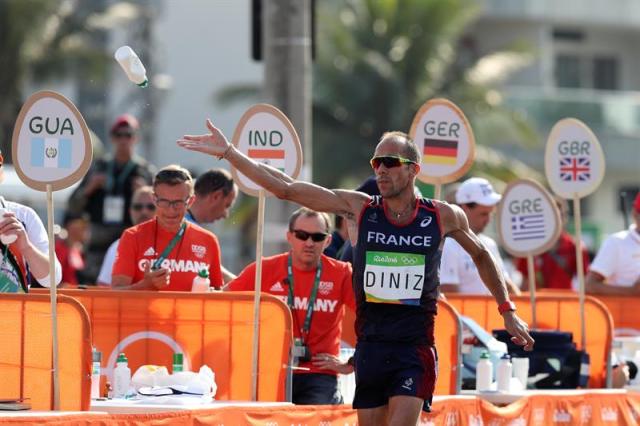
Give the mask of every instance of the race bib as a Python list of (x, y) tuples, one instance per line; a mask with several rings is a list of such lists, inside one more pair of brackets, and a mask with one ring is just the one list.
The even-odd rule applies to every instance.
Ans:
[(0, 293), (22, 293), (24, 292), (20, 284), (18, 276), (12, 268), (6, 268), (3, 266), (0, 270)]
[(367, 302), (397, 304), (419, 305), (424, 285), (425, 256), (420, 254), (386, 252), (366, 251), (366, 265), (364, 275), (364, 289)]
[(107, 224), (119, 224), (124, 222), (124, 212), (125, 202), (123, 196), (106, 196), (104, 200), (103, 215), (103, 222)]

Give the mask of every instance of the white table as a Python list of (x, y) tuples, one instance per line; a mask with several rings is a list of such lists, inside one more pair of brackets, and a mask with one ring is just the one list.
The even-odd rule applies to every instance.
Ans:
[(289, 402), (262, 402), (240, 401), (214, 401), (206, 403), (193, 402), (186, 400), (182, 403), (176, 404), (164, 403), (160, 397), (151, 402), (147, 399), (142, 400), (128, 399), (92, 400), (90, 410), (115, 414), (155, 413), (160, 412), (178, 411), (187, 410), (214, 409), (228, 407), (236, 407), (240, 406), (253, 407), (288, 407), (294, 405)]
[(534, 390), (529, 390), (506, 393), (494, 391), (483, 391), (481, 392), (469, 390), (460, 391), (462, 395), (473, 396), (479, 397), (495, 405), (508, 405), (524, 397), (536, 395), (565, 396), (582, 395), (587, 393), (592, 394), (608, 394), (624, 392), (624, 389), (576, 389), (538, 389)]

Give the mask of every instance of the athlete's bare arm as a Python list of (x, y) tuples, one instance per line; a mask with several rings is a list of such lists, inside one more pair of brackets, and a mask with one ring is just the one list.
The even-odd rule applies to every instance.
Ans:
[(319, 211), (339, 214), (344, 216), (351, 221), (356, 218), (362, 208), (371, 198), (367, 195), (356, 191), (338, 190), (332, 190), (307, 182), (295, 180), (283, 173), (269, 166), (254, 161), (235, 149), (227, 140), (223, 133), (208, 119), (206, 125), (211, 133), (200, 135), (186, 135), (176, 142), (183, 148), (227, 159), (232, 165), (246, 176), (279, 198), (289, 200), (314, 210)]
[[(496, 300), (499, 305), (509, 299), (507, 289), (504, 278), (490, 252), (478, 238), (469, 228), (466, 216), (458, 206), (441, 203), (439, 209), (445, 235), (457, 241), (463, 249), (467, 251), (472, 258), (484, 283)], [(513, 312), (505, 312), (503, 316), (505, 327), (512, 336), (512, 341), (517, 344), (523, 345), (525, 350), (532, 350), (534, 342), (528, 332), (528, 326)]]

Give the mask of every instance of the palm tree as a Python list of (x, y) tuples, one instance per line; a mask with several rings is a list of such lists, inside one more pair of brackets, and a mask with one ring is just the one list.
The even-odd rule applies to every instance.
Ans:
[(477, 142), (482, 145), (473, 172), (494, 175), (501, 179), (508, 179), (519, 173), (536, 174), (521, 163), (516, 169), (500, 161), (486, 145), (491, 142), (535, 143), (535, 134), (525, 121), (502, 106), (499, 92), (493, 86), (510, 71), (526, 63), (529, 56), (525, 49), (518, 48), (475, 59), (461, 41), (465, 29), (478, 13), (477, 1), (472, 0), (345, 0), (338, 2), (318, 2), (317, 58), (314, 73), (314, 176), (319, 183), (332, 186), (338, 185), (342, 176), (355, 174), (364, 177), (369, 173), (367, 161), (380, 135), (387, 130), (408, 130), (414, 115), (423, 102), (434, 97), (450, 98), (465, 111), (475, 131)]

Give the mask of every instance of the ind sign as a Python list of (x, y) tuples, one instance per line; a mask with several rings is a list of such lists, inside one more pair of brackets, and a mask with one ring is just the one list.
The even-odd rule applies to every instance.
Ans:
[[(299, 174), (302, 163), (302, 153), (298, 136), (293, 126), (286, 116), (279, 109), (267, 104), (257, 104), (248, 109), (241, 118), (234, 134), (232, 143), (240, 151), (253, 160), (273, 167), (295, 179)], [(232, 172), (234, 179), (245, 193), (256, 196), (261, 187), (244, 175), (233, 168)]]
[(55, 190), (63, 189), (72, 185), (84, 176), (90, 165), (92, 158), (92, 148), (88, 129), (83, 118), (71, 101), (56, 92), (42, 91), (31, 96), (25, 103), (20, 112), (14, 128), (12, 144), (12, 157), (16, 171), (22, 181), (33, 189), (45, 191), (48, 184)]
[(510, 183), (505, 190), (497, 211), (498, 235), (502, 245), (513, 256), (519, 257), (534, 256), (550, 249), (557, 241), (562, 230), (562, 225), (559, 211), (550, 194), (540, 185), (534, 181), (526, 179), (522, 179)]

